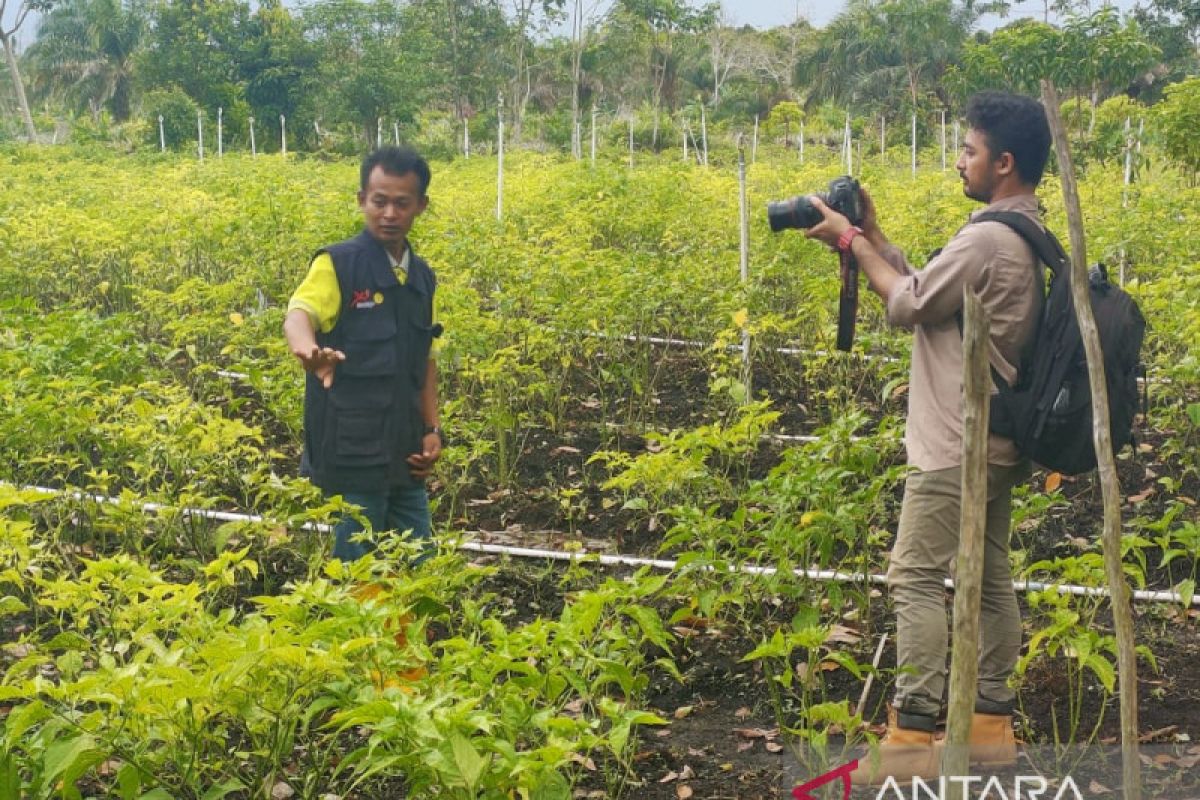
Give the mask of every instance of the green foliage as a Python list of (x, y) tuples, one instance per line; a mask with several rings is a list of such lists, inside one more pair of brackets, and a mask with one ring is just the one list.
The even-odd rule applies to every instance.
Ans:
[(1191, 78), (1165, 88), (1165, 100), (1154, 109), (1162, 134), (1164, 146), (1168, 153), (1190, 171), (1193, 184), (1200, 169), (1200, 142), (1195, 134), (1200, 120), (1200, 78)]

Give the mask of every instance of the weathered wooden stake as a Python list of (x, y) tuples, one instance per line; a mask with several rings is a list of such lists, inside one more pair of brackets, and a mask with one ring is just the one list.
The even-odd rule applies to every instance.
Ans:
[(1104, 514), (1102, 547), (1117, 645), (1118, 679), (1123, 777), (1123, 797), (1127, 800), (1140, 800), (1142, 791), (1138, 741), (1138, 691), (1135, 640), (1129, 587), (1122, 566), (1121, 494), (1111, 439), (1109, 402), (1098, 333), (1089, 298), (1085, 239), (1082, 214), (1066, 130), (1061, 117), (1059, 95), (1053, 82), (1044, 78), (1041, 83), (1043, 102), (1053, 136), (1068, 219), (1071, 248), (1071, 290), (1087, 361), (1093, 412), (1093, 437), (1102, 492)]
[[(960, 535), (955, 576), (952, 647), (946, 742), (942, 757), (942, 776), (969, 776), (969, 749), (967, 745), (977, 690), (979, 647), (979, 622), (986, 522), (989, 397), (991, 382), (988, 358), (989, 340), (989, 321), (979, 299), (969, 287), (963, 286), (963, 445), (961, 470)], [(949, 794), (942, 800), (949, 800), (958, 795)]]

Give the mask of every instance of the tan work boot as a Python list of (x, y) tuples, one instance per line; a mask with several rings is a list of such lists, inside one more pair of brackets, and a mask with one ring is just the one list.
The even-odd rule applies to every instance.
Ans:
[(976, 711), (972, 718), (969, 736), (969, 758), (972, 765), (993, 769), (1011, 766), (1017, 762), (1017, 743), (1013, 731), (1011, 714), (993, 714)]
[(881, 785), (890, 777), (900, 784), (909, 783), (914, 776), (925, 779), (938, 777), (940, 773), (940, 744), (934, 741), (935, 717), (917, 714), (899, 713), (894, 707), (888, 706), (888, 731), (874, 750), (860, 758), (859, 767), (850, 774), (851, 784), (855, 786), (868, 785)]

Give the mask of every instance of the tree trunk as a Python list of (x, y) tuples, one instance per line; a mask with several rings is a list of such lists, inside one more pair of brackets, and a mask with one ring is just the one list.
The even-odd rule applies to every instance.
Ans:
[(12, 35), (0, 32), (0, 38), (3, 44), (9, 71), (15, 90), (18, 103), (26, 130), (27, 139), (32, 143), (36, 140), (36, 131), (25, 91), (12, 41)]
[(1106, 574), (1109, 584), (1117, 649), (1124, 800), (1141, 800), (1141, 777), (1138, 751), (1137, 674), (1134, 632), (1129, 587), (1122, 567), (1121, 544), (1121, 494), (1112, 446), (1108, 397), (1099, 338), (1089, 296), (1083, 221), (1068, 140), (1061, 116), (1059, 95), (1052, 81), (1042, 79), (1042, 98), (1053, 135), (1068, 221), (1071, 247), (1071, 290), (1087, 360), (1093, 411), (1093, 437), (1102, 492), (1104, 514), (1102, 548)]

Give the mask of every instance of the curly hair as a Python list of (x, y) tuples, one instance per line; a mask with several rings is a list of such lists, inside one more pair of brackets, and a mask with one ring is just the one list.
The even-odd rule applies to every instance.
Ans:
[(1040, 183), (1048, 159), (1051, 142), (1051, 134), (1045, 111), (1041, 103), (1028, 96), (985, 90), (972, 96), (967, 104), (966, 117), (968, 125), (983, 134), (993, 159), (1007, 151), (1013, 157), (1018, 175), (1025, 183), (1035, 186)]

